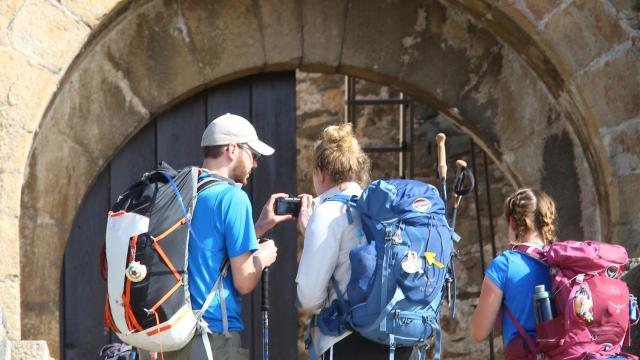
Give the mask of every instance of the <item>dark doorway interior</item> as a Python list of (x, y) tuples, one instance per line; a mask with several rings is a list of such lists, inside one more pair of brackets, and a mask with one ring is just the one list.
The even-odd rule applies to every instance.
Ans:
[[(245, 190), (253, 201), (255, 219), (259, 214), (262, 206), (270, 194), (277, 192), (296, 194), (296, 115), (295, 72), (282, 72), (252, 76), (211, 88), (182, 102), (153, 120), (127, 143), (100, 174), (78, 210), (65, 251), (62, 279), (61, 319), (62, 359), (94, 359), (100, 346), (117, 340), (114, 335), (104, 332), (103, 313), (107, 283), (101, 279), (99, 272), (99, 252), (104, 240), (107, 211), (119, 193), (162, 160), (177, 168), (189, 165), (199, 166), (202, 161), (200, 138), (208, 122), (217, 116), (229, 112), (244, 116), (252, 121), (260, 137), (276, 149), (274, 156), (261, 158), (258, 167)], [(297, 359), (297, 316), (295, 307), (296, 231), (294, 222), (277, 226), (268, 236), (277, 240), (278, 260), (271, 271), (270, 294), (271, 305), (270, 354), (275, 359)], [(252, 360), (261, 357), (262, 331), (260, 290), (243, 298), (243, 316), (245, 321), (244, 346), (251, 349)]]

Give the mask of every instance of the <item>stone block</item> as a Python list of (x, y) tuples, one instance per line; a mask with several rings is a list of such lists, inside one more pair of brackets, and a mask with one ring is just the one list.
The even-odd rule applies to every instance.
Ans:
[[(423, 1), (404, 1), (400, 7), (397, 1), (380, 2), (360, 1), (349, 2), (346, 24), (344, 31), (344, 40), (341, 66), (370, 69), (383, 76), (396, 77), (401, 75), (406, 66), (413, 61), (427, 63), (431, 57), (429, 51), (422, 51), (430, 43), (433, 51), (440, 46), (441, 40), (439, 36), (432, 34), (435, 22), (444, 22), (446, 8), (438, 4), (428, 4)], [(406, 22), (395, 22), (391, 19), (406, 19)], [(379, 24), (374, 29), (370, 24)], [(387, 84), (381, 77), (380, 83)], [(436, 51), (441, 55), (442, 51)]]
[(83, 22), (93, 28), (100, 23), (109, 12), (126, 1), (120, 0), (94, 0), (90, 1), (76, 0), (61, 0), (62, 5), (66, 7), (70, 11), (82, 19)]
[(23, 181), (23, 177), (21, 173), (7, 171), (2, 173), (0, 177), (0, 204), (2, 204), (0, 208), (0, 220), (3, 217), (11, 217), (17, 220), (20, 210), (20, 202), (21, 188)]
[(583, 239), (584, 235), (582, 227), (582, 210), (580, 200), (580, 191), (578, 173), (574, 151), (576, 147), (567, 130), (560, 133), (545, 137), (543, 151), (543, 172), (540, 187), (552, 197), (556, 203), (558, 218), (558, 239)]
[(59, 285), (64, 253), (69, 232), (69, 227), (64, 227), (52, 222), (52, 220), (39, 217), (30, 229), (32, 232), (23, 236), (36, 239), (35, 243), (31, 244), (24, 241), (21, 250), (21, 256), (24, 260), (21, 264), (21, 278), (35, 280), (22, 283), (21, 293), (23, 294), (22, 303), (51, 304), (52, 307), (57, 309)]
[(501, 76), (502, 81), (492, 90), (499, 99), (498, 112), (496, 118), (496, 131), (499, 141), (501, 150), (506, 151), (520, 147), (534, 137), (541, 137), (556, 131), (558, 126), (562, 126), (561, 116), (547, 90), (532, 71), (512, 49), (504, 47), (502, 51), (503, 64)]
[[(618, 177), (618, 184), (620, 204), (620, 208), (619, 212), (620, 216), (619, 223), (623, 225), (627, 224), (640, 229), (640, 224), (638, 224), (638, 214), (640, 214), (640, 201), (638, 201), (638, 189), (640, 189), (640, 173), (632, 174)], [(636, 246), (638, 237), (634, 238), (630, 238), (620, 239), (620, 243), (627, 244)], [(619, 242), (614, 239), (611, 239), (615, 242)], [(639, 254), (635, 256), (640, 256)]]
[(10, 41), (14, 48), (26, 55), (33, 61), (55, 72), (59, 72), (67, 66), (75, 56), (83, 44), (90, 32), (89, 28), (75, 19), (54, 2), (42, 0), (28, 0), (16, 15), (11, 27)]
[[(2, 261), (0, 261), (0, 277), (7, 276), (18, 276), (20, 272), (20, 260), (19, 237), (18, 233), (19, 225), (17, 215), (13, 217), (0, 216), (0, 254), (2, 254)], [(4, 192), (4, 190), (0, 189), (0, 193)]]
[(0, 360), (11, 360), (10, 356), (11, 354), (11, 343), (8, 337), (7, 321), (5, 316), (3, 307), (0, 304)]
[(630, 28), (635, 29), (640, 29), (640, 16), (637, 15), (640, 10), (640, 4), (635, 0), (608, 0), (615, 8), (618, 12), (618, 17), (622, 20), (626, 22)]
[(45, 341), (17, 341), (12, 344), (11, 360), (53, 360), (50, 355), (49, 348)]
[[(503, 158), (506, 164), (518, 175), (520, 179), (526, 179), (526, 183), (521, 184), (524, 186), (539, 186), (541, 178), (543, 164), (542, 155), (542, 149), (544, 145), (544, 137), (538, 136), (530, 136), (526, 142), (522, 142), (519, 147), (509, 150), (505, 150), (503, 153)], [(522, 161), (522, 159), (526, 159), (526, 161)]]
[[(57, 76), (39, 66), (33, 64), (23, 55), (11, 49), (0, 47), (0, 126), (9, 126), (13, 129), (22, 128), (30, 132), (34, 131), (38, 125), (41, 115), (56, 87), (55, 83)], [(14, 138), (7, 149), (16, 149)], [(13, 132), (10, 136), (16, 136)], [(4, 142), (3, 138), (0, 143)]]
[(559, 6), (562, 0), (520, 0), (524, 6), (533, 16), (533, 22), (539, 22), (552, 11)]
[[(265, 65), (265, 51), (254, 0), (242, 0), (171, 2), (156, 0), (134, 10), (97, 45), (106, 51), (101, 62), (109, 62), (114, 69), (124, 75), (133, 93), (137, 95), (151, 112), (159, 112), (169, 104), (179, 100), (176, 96), (186, 96), (210, 85), (261, 71)], [(93, 67), (92, 61), (85, 61), (80, 66)]]
[(257, 11), (259, 16), (259, 21), (264, 41), (264, 46), (267, 66), (266, 70), (287, 70), (296, 68), (299, 64), (302, 56), (302, 20), (300, 16), (302, 5), (300, 1), (292, 0), (269, 0), (256, 2)]
[(631, 47), (607, 61), (599, 67), (591, 69), (583, 73), (576, 79), (576, 83), (582, 90), (587, 102), (591, 107), (599, 127), (613, 127), (640, 115), (640, 78), (640, 47)]
[(24, 1), (25, 0), (4, 0), (2, 3), (2, 7), (0, 7), (0, 45), (4, 45), (8, 44), (8, 28), (16, 13)]
[(614, 171), (617, 175), (622, 176), (640, 173), (640, 144), (638, 140), (640, 137), (640, 118), (635, 118), (613, 128), (609, 128), (601, 129), (602, 138)]
[(616, 45), (626, 41), (628, 35), (620, 24), (616, 16), (603, 1), (583, 0), (571, 1), (565, 8), (554, 13), (545, 25), (542, 34), (553, 46), (558, 53), (568, 64), (572, 72), (576, 73), (584, 68), (597, 58), (613, 49)]
[(347, 12), (348, 2), (345, 0), (302, 0), (302, 17), (303, 27), (302, 31), (303, 35), (303, 55), (302, 68), (307, 71), (334, 72), (340, 62), (342, 54), (342, 46), (345, 33), (345, 19)]
[(20, 291), (20, 280), (18, 275), (8, 275), (0, 274), (0, 305), (4, 310), (4, 314), (5, 316), (3, 320), (6, 326), (7, 336), (10, 340), (16, 339), (20, 339), (21, 335), (21, 314)]
[(624, 245), (628, 253), (629, 257), (640, 257), (640, 244), (637, 240), (640, 236), (640, 225), (633, 223), (626, 223), (624, 224), (618, 224), (613, 227), (613, 235), (611, 238), (612, 242)]
[(33, 339), (42, 339), (48, 342), (52, 354), (59, 354), (59, 320), (60, 279), (65, 246), (69, 233), (69, 228), (56, 223), (52, 220), (41, 216), (34, 219), (32, 224), (24, 224), (28, 220), (22, 220), (23, 225), (21, 229), (22, 243), (21, 256), (24, 260), (21, 266), (21, 278), (34, 280), (29, 282), (22, 282), (20, 290), (22, 315), (21, 320), (21, 327), (22, 333)]

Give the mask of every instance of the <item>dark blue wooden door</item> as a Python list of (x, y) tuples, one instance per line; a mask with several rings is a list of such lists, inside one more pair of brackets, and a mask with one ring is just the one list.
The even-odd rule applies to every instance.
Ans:
[[(155, 167), (158, 162), (164, 160), (175, 168), (191, 165), (199, 166), (202, 162), (200, 139), (207, 124), (216, 116), (229, 112), (246, 117), (253, 123), (261, 139), (274, 147), (277, 151), (273, 156), (261, 158), (246, 190), (252, 200), (256, 219), (269, 195), (276, 192), (296, 193), (296, 136), (295, 72), (282, 72), (252, 76), (211, 88), (186, 100), (160, 115), (131, 139), (120, 151), (98, 177), (79, 208), (65, 251), (62, 281), (61, 322), (61, 359), (94, 359), (99, 348), (103, 345), (116, 340), (113, 334), (105, 333), (102, 319), (107, 284), (99, 276), (99, 251), (104, 239), (107, 211), (118, 195), (145, 172)], [(295, 307), (296, 239), (295, 223), (280, 224), (267, 235), (277, 240), (278, 260), (272, 268), (270, 298), (272, 306), (271, 315), (273, 325), (270, 329), (270, 352), (273, 359), (295, 359), (297, 355), (297, 315)], [(251, 351), (252, 359), (260, 359), (262, 352), (262, 340), (261, 295), (258, 287), (254, 293), (243, 298), (243, 316), (245, 324), (242, 344)]]

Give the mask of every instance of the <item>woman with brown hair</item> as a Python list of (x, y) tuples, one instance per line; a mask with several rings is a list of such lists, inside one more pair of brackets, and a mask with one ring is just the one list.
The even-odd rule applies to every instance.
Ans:
[[(478, 342), (485, 340), (490, 334), (503, 303), (515, 316), (517, 320), (530, 335), (535, 336), (535, 319), (532, 301), (536, 285), (544, 285), (546, 289), (551, 290), (551, 281), (547, 265), (518, 251), (506, 250), (492, 261), (486, 271), (480, 294), (479, 302), (471, 318), (470, 331), (472, 338)], [(556, 240), (555, 222), (557, 217), (555, 203), (544, 191), (526, 188), (517, 191), (505, 201), (505, 215), (508, 225), (508, 241), (513, 246), (522, 244), (540, 248)], [(501, 321), (504, 347), (508, 348), (511, 340), (519, 338), (519, 331), (508, 316), (503, 316)], [(514, 342), (510, 346), (520, 346)]]
[[(323, 130), (320, 141), (316, 144), (313, 159), (313, 183), (317, 197), (313, 200), (310, 195), (303, 195), (298, 223), (299, 229), (304, 235), (304, 245), (296, 279), (298, 300), (302, 308), (314, 310), (318, 310), (328, 306), (337, 298), (332, 279), (335, 279), (341, 295), (346, 296), (346, 290), (351, 274), (349, 254), (352, 249), (366, 243), (366, 238), (361, 233), (361, 223), (356, 210), (351, 208), (352, 222), (347, 214), (347, 205), (338, 201), (330, 201), (331, 197), (338, 194), (349, 196), (361, 196), (363, 186), (369, 182), (370, 160), (359, 145), (352, 131), (351, 124), (329, 126)], [(371, 359), (389, 359), (389, 347), (369, 340), (356, 333), (346, 331), (338, 335), (325, 334), (318, 328), (313, 337), (314, 352), (324, 359)], [(397, 348), (395, 355), (397, 359), (408, 359), (412, 348)]]

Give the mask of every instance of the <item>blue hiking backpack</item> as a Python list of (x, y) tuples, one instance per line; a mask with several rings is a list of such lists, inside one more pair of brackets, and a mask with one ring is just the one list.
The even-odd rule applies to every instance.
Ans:
[[(350, 209), (355, 208), (360, 215), (362, 227), (367, 243), (350, 251), (351, 277), (347, 287), (348, 300), (341, 293), (336, 280), (331, 279), (338, 298), (328, 307), (323, 309), (313, 322), (326, 335), (338, 335), (350, 328), (366, 338), (379, 343), (390, 345), (390, 359), (393, 360), (396, 346), (421, 346), (434, 335), (436, 359), (440, 358), (441, 333), (439, 323), (439, 312), (441, 301), (449, 285), (455, 285), (452, 257), (454, 250), (452, 241), (460, 238), (452, 231), (446, 220), (444, 203), (435, 186), (414, 180), (379, 180), (369, 184), (360, 198), (337, 194), (325, 201), (339, 201), (347, 204), (347, 216), (353, 221)], [(428, 346), (419, 347), (419, 359), (423, 360)], [(450, 300), (451, 314), (454, 317), (454, 307)]]

